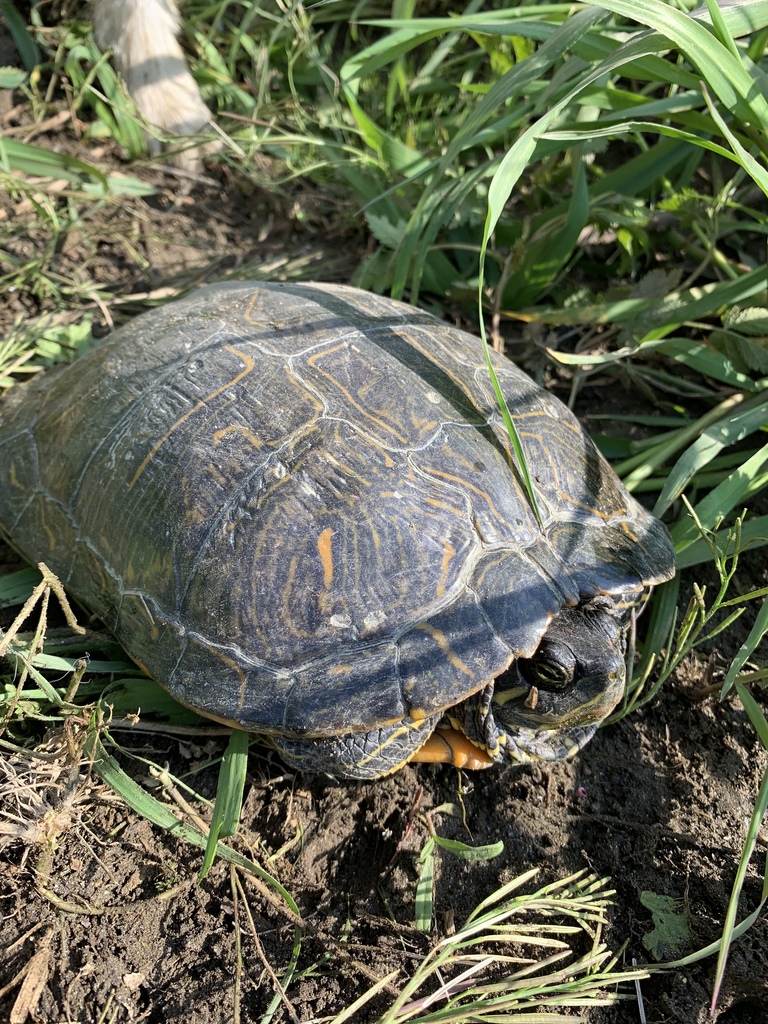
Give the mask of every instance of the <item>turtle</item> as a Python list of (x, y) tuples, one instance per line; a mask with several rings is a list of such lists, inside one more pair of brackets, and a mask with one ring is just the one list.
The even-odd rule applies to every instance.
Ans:
[(567, 407), (503, 356), (492, 354), (495, 372), (519, 435), (533, 483), (534, 503), (523, 485), (478, 338), (412, 306), (341, 284), (229, 282), (214, 284), (139, 316), (72, 362), (10, 389), (0, 404), (0, 528), (24, 558), (50, 566), (71, 594), (106, 624), (134, 661), (181, 702), (209, 718), (258, 734), (294, 768), (350, 779), (375, 779), (411, 761), (436, 761), (474, 768), (563, 758), (580, 750), (623, 696), (628, 623), (653, 586), (675, 575), (675, 554), (665, 526), (630, 495)]

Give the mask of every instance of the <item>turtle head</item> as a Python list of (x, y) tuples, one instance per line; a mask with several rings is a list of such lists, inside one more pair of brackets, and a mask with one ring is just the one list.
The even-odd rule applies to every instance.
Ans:
[[(491, 706), (497, 726), (507, 739), (502, 745), (513, 760), (555, 759), (566, 756), (583, 746), (603, 719), (611, 712), (622, 697), (625, 679), (626, 635), (625, 610), (609, 597), (596, 596), (573, 607), (565, 607), (552, 620), (532, 657), (518, 659), (504, 675), (496, 680)], [(516, 756), (512, 749), (520, 750), (521, 757)]]

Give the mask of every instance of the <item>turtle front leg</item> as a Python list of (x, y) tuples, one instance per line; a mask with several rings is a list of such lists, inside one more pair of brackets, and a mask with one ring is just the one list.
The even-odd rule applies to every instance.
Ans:
[(484, 750), (471, 742), (463, 733), (454, 728), (439, 727), (410, 759), (415, 762), (447, 763), (459, 768), (474, 770), (486, 769), (497, 762)]
[[(420, 721), (409, 719), (363, 733), (352, 733), (322, 738), (295, 738), (280, 736), (270, 736), (270, 741), (289, 765), (299, 770), (324, 773), (335, 778), (344, 779), (370, 780), (393, 773), (410, 760), (420, 760), (420, 752), (428, 742), (441, 716), (433, 716)], [(426, 756), (424, 760), (447, 760), (451, 759)]]

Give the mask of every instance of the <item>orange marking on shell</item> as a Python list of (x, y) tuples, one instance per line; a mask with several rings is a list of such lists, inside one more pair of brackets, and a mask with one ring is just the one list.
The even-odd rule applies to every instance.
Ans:
[(639, 542), (639, 537), (635, 532), (631, 530), (627, 522), (621, 522), (621, 528), (630, 539), (632, 541), (636, 543)]
[(414, 413), (411, 413), (410, 419), (413, 427), (423, 434), (435, 430), (439, 425), (437, 420), (433, 419), (425, 419), (418, 416)]
[(333, 534), (333, 529), (329, 527), (322, 531), (318, 538), (317, 547), (323, 567), (324, 577), (324, 585), (326, 589), (330, 588), (333, 577), (333, 565), (332, 546), (331, 541)]
[(328, 675), (335, 676), (349, 676), (353, 670), (353, 666), (349, 664), (339, 664), (341, 665), (330, 666), (328, 669)]
[(156, 454), (175, 431), (190, 417), (195, 413), (206, 407), (208, 403), (220, 394), (237, 383), (253, 370), (255, 364), (253, 358), (231, 346), (224, 345), (223, 348), (242, 359), (246, 365), (238, 374), (202, 399), (175, 421), (168, 430), (152, 447), (138, 468), (129, 485), (129, 489), (133, 487)]
[(218, 658), (229, 668), (233, 671), (240, 681), (237, 708), (237, 712), (241, 712), (244, 705), (248, 683), (248, 679), (243, 669), (237, 662), (220, 651), (212, 647), (206, 647), (207, 652)]
[(348, 464), (342, 461), (329, 453), (326, 453), (326, 461), (342, 471), (349, 478), (356, 480), (363, 486), (367, 488), (371, 487), (371, 481), (367, 479), (358, 473)]
[(436, 588), (436, 596), (441, 597), (445, 594), (446, 588), (446, 582), (449, 572), (451, 563), (456, 554), (456, 550), (449, 541), (445, 541), (443, 545), (443, 554), (441, 564), (441, 576)]
[(43, 531), (46, 535), (50, 552), (54, 551), (56, 547), (56, 537), (53, 531), (46, 522), (46, 508), (45, 501), (42, 495), (37, 495), (37, 502), (40, 507), (40, 521)]
[(408, 438), (402, 431), (398, 430), (396, 421), (389, 422), (381, 416), (372, 415), (361, 403), (357, 401), (350, 390), (346, 388), (329, 372), (320, 365), (321, 360), (325, 359), (329, 356), (348, 347), (348, 343), (346, 340), (334, 346), (324, 349), (307, 359), (307, 363), (311, 365), (343, 395), (347, 406), (354, 408), (364, 420), (374, 424), (387, 433), (395, 438), (398, 443), (403, 444), (407, 443)]
[(205, 471), (220, 487), (224, 487), (227, 483), (227, 478), (216, 466), (210, 463), (205, 467)]
[(444, 510), (455, 516), (462, 518), (466, 518), (466, 510), (452, 505), (447, 502), (432, 498), (426, 498), (424, 502), (432, 507)]
[(384, 460), (385, 465), (388, 469), (394, 467), (394, 462), (390, 454), (385, 447), (372, 438), (367, 438), (368, 443), (374, 448), (378, 450)]

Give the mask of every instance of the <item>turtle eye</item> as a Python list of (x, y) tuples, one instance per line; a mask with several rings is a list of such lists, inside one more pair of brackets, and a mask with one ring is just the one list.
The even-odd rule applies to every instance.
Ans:
[(577, 659), (568, 645), (546, 637), (539, 643), (539, 648), (534, 656), (522, 659), (519, 666), (520, 671), (528, 684), (544, 690), (564, 690), (573, 682), (578, 668)]
[(568, 646), (545, 638), (532, 658), (521, 660), (519, 667), (522, 674), (529, 684), (545, 690), (562, 691), (572, 683), (576, 675), (577, 663), (575, 656)]
[(545, 689), (552, 689), (557, 690), (565, 688), (572, 680), (573, 674), (568, 667), (553, 661), (537, 660), (531, 660), (525, 667), (525, 673), (534, 684)]

